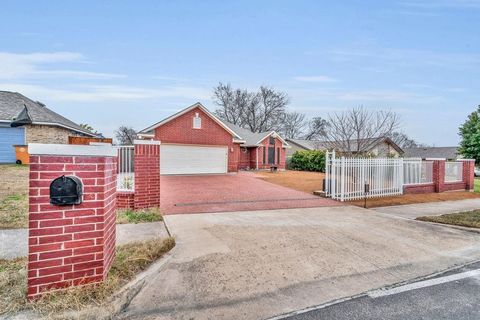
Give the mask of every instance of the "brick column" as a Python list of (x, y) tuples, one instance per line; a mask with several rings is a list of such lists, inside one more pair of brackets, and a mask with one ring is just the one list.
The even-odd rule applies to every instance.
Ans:
[[(52, 145), (43, 144), (29, 144), (30, 162), (29, 191), (29, 243), (28, 266), (28, 298), (31, 299), (46, 291), (105, 280), (115, 256), (116, 174), (117, 157), (115, 148), (109, 146)], [(83, 183), (83, 203), (76, 205), (59, 206), (50, 204), (50, 182), (63, 175), (76, 176)]]
[(475, 160), (473, 159), (459, 159), (458, 161), (464, 162), (463, 163), (463, 181), (465, 184), (465, 189), (469, 191), (473, 191), (474, 189), (474, 176)]
[(445, 165), (446, 159), (442, 158), (430, 158), (425, 160), (429, 161), (433, 161), (433, 179), (434, 189), (436, 193), (440, 193), (444, 191), (445, 189), (444, 185), (445, 181)]
[(150, 140), (135, 140), (134, 162), (135, 184), (134, 209), (140, 209), (160, 206), (160, 141)]

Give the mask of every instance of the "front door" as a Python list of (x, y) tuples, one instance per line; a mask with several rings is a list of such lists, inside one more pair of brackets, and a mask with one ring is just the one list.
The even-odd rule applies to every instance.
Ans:
[(268, 164), (273, 165), (275, 162), (275, 147), (272, 146), (268, 148)]

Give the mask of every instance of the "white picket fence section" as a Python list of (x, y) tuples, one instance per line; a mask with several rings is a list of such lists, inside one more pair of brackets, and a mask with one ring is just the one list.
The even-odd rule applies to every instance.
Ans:
[(433, 183), (433, 161), (424, 161), (420, 158), (403, 158), (404, 170), (404, 185), (424, 184)]
[[(335, 152), (326, 152), (326, 195), (334, 199), (342, 201), (360, 199), (367, 197), (377, 197), (399, 195), (403, 193), (404, 166), (402, 158), (347, 158), (343, 157), (339, 158), (335, 158)], [(369, 184), (369, 192), (365, 193), (365, 185)]]
[(134, 191), (135, 187), (134, 166), (134, 146), (117, 146), (118, 154), (118, 161), (117, 184), (117, 191)]
[(459, 182), (463, 180), (463, 162), (445, 162), (445, 182)]

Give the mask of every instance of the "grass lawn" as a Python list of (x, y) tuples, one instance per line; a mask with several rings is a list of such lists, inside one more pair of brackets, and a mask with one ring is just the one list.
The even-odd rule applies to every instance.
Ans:
[(475, 178), (474, 183), (474, 192), (479, 193), (480, 193), (480, 178)]
[[(457, 191), (453, 192), (438, 193), (418, 194), (407, 194), (398, 196), (390, 197), (384, 197), (368, 199), (367, 202), (367, 207), (372, 208), (377, 207), (390, 206), (411, 204), (420, 203), (434, 202), (456, 200), (462, 200), (467, 199), (480, 198), (480, 194), (466, 191)], [(350, 204), (363, 207), (365, 201), (361, 200), (356, 200), (348, 202)]]
[(257, 174), (258, 177), (263, 179), (269, 182), (291, 188), (296, 190), (305, 192), (312, 193), (323, 189), (323, 180), (325, 176), (325, 173), (302, 171), (287, 170), (274, 173), (267, 171), (259, 171)]
[[(24, 165), (0, 165), (0, 229), (28, 228), (28, 181), (29, 167)], [(140, 211), (126, 210), (118, 210), (117, 215), (117, 224), (147, 222), (162, 221), (162, 217), (158, 209), (149, 209)]]
[(437, 216), (424, 216), (416, 218), (417, 220), (447, 224), (476, 228), (480, 228), (480, 210), (475, 210), (473, 211), (463, 212), (448, 214)]
[(0, 315), (17, 312), (23, 310), (35, 310), (46, 316), (65, 311), (74, 311), (83, 309), (93, 305), (97, 306), (103, 303), (136, 275), (147, 268), (150, 264), (161, 257), (175, 246), (175, 240), (172, 238), (160, 239), (138, 242), (116, 247), (116, 257), (106, 281), (102, 283), (73, 288), (46, 294), (39, 300), (31, 303), (26, 300), (26, 258), (20, 258), (13, 260), (0, 260)]

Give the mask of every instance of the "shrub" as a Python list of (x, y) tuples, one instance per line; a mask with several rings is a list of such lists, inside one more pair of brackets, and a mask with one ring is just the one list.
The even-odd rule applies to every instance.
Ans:
[(291, 168), (295, 170), (310, 171), (314, 171), (325, 172), (325, 152), (320, 150), (301, 150), (296, 152), (292, 155), (291, 162)]

